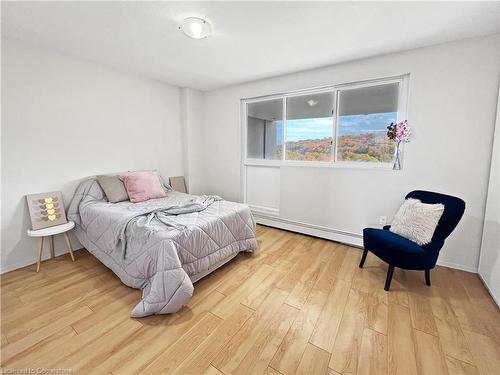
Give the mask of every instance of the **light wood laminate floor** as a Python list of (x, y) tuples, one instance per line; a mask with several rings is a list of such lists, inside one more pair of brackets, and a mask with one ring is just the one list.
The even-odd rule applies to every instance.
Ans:
[(258, 226), (259, 252), (255, 255), (241, 254), (233, 261), (195, 284), (195, 293), (188, 305), (177, 314), (131, 319), (128, 314), (140, 298), (140, 292), (124, 286), (117, 277), (86, 251), (76, 251), (77, 261), (72, 263), (67, 255), (44, 262), (38, 275), (33, 265), (1, 276), (1, 365), (10, 368), (71, 368), (74, 373), (111, 374), (147, 373), (152, 374), (176, 373), (181, 374), (406, 374), (500, 374), (500, 312), (476, 275), (439, 266), (431, 273), (432, 287), (425, 287), (423, 272), (396, 270), (389, 294), (383, 290), (387, 266), (369, 253), (364, 269), (358, 269), (361, 250), (332, 242), (270, 228)]

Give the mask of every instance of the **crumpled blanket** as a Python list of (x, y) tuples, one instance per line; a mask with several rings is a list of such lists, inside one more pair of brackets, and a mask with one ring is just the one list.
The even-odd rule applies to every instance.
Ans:
[[(127, 238), (136, 234), (138, 228), (143, 232), (149, 230), (153, 231), (174, 229), (183, 230), (186, 226), (176, 222), (173, 216), (202, 211), (215, 202), (223, 199), (219, 196), (211, 195), (192, 196), (186, 194), (182, 194), (179, 200), (179, 196), (174, 202), (165, 203), (163, 207), (159, 208), (149, 208), (146, 206), (127, 220), (123, 225), (118, 238), (116, 246), (121, 248), (123, 256), (126, 258)], [(128, 225), (139, 217), (135, 225)]]

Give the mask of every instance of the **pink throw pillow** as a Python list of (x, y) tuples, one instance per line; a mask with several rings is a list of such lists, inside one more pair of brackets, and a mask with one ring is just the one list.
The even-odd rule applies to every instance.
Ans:
[(124, 184), (131, 202), (134, 203), (142, 202), (151, 199), (166, 197), (166, 194), (161, 184), (158, 176), (156, 172), (148, 171), (144, 171), (142, 172), (132, 172), (120, 177)]

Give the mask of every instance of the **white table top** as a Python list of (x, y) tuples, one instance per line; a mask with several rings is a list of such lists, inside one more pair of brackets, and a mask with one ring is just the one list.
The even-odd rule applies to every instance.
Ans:
[(28, 236), (33, 237), (42, 237), (54, 235), (66, 232), (74, 228), (75, 224), (73, 221), (68, 221), (67, 223), (59, 225), (41, 229), (37, 230), (27, 230), (27, 232)]

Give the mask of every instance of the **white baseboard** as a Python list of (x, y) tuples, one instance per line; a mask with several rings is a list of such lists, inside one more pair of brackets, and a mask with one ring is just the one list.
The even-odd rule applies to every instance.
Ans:
[(497, 298), (491, 291), (491, 290), (488, 285), (484, 280), (482, 276), (478, 272), (478, 275), (484, 286), (487, 290), (490, 295), (500, 309), (500, 299)]
[(473, 273), (477, 273), (477, 268), (474, 268), (455, 263), (452, 262), (442, 261), (438, 259), (437, 264), (437, 265), (446, 267), (460, 270)]
[[(2, 265), (0, 268), (0, 274), (2, 274), (35, 264), (37, 263), (37, 259), (35, 255), (33, 258), (28, 259), (15, 263), (6, 265)], [(56, 257), (70, 253), (66, 250), (67, 251), (56, 251), (55, 254)], [(42, 261), (44, 261), (50, 259), (50, 255), (48, 254), (44, 254), (46, 255), (42, 255)], [(82, 250), (83, 249), (77, 249), (72, 251), (75, 251)]]
[(261, 206), (250, 204), (248, 204), (249, 207), (254, 215), (261, 215), (266, 217), (270, 216), (275, 217), (279, 217), (279, 209), (270, 207)]
[[(362, 234), (355, 233), (309, 224), (296, 221), (275, 216), (266, 215), (261, 212), (253, 212), (254, 216), (257, 223), (269, 226), (304, 234), (326, 239), (347, 244), (351, 246), (359, 247), (363, 247)], [(477, 273), (477, 269), (458, 264), (451, 262), (437, 260), (438, 265), (461, 270), (474, 273)]]
[(362, 247), (362, 235), (345, 231), (333, 229), (331, 228), (304, 223), (279, 217), (265, 215), (265, 214), (254, 212), (254, 217), (257, 223), (290, 231), (313, 236), (339, 242), (358, 247)]

